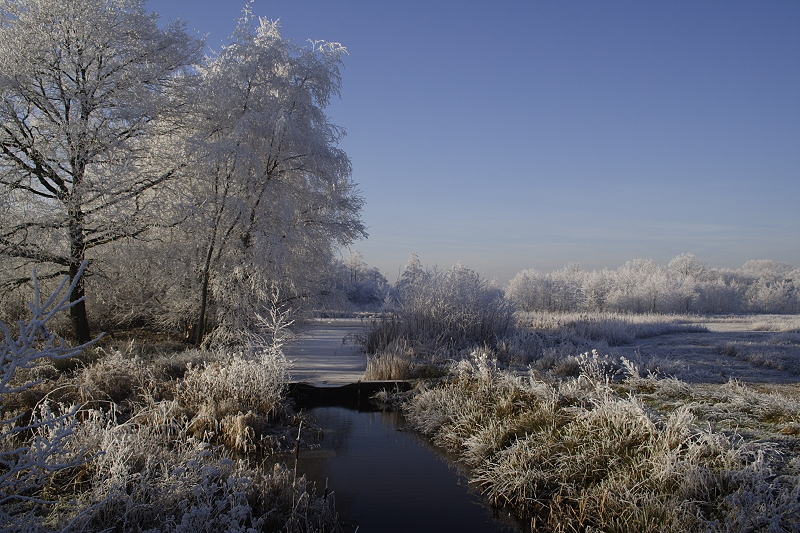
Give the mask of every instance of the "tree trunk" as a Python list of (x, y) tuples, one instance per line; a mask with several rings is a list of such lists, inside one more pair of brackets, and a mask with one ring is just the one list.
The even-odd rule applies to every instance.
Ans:
[(194, 330), (194, 334), (191, 340), (192, 344), (199, 346), (202, 342), (205, 331), (205, 324), (206, 320), (208, 296), (210, 272), (210, 267), (214, 250), (214, 242), (216, 235), (216, 226), (213, 232), (212, 240), (208, 248), (203, 269), (201, 283), (201, 298), (198, 322)]
[[(81, 345), (91, 340), (91, 336), (84, 298), (85, 294), (84, 286), (85, 278), (85, 272), (70, 294), (70, 302), (76, 302), (70, 309), (70, 313), (75, 340)], [(74, 280), (82, 263), (85, 259), (85, 244), (83, 230), (83, 216), (79, 209), (70, 212), (70, 258), (69, 273), (70, 279)]]

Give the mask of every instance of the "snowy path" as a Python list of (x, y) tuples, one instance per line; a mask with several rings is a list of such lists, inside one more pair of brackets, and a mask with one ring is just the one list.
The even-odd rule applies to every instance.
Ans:
[(321, 319), (309, 325), (308, 330), (301, 334), (295, 342), (284, 346), (284, 351), (287, 357), (292, 363), (290, 371), (292, 381), (305, 382), (310, 384), (335, 386), (357, 382), (362, 379), (366, 367), (367, 357), (358, 347), (354, 346), (352, 338), (348, 338), (344, 345), (343, 340), (349, 335), (362, 332), (363, 326), (359, 320), (347, 319)]

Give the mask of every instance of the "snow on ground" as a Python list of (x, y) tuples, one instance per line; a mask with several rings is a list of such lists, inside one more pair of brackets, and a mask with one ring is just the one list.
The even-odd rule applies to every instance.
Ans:
[(337, 386), (356, 382), (362, 379), (366, 367), (367, 359), (365, 354), (353, 341), (353, 335), (363, 332), (363, 325), (359, 319), (319, 319), (311, 322), (303, 333), (299, 335), (296, 341), (284, 346), (284, 353), (292, 363), (290, 371), (292, 381), (303, 382), (317, 385)]
[[(800, 334), (795, 326), (800, 320), (797, 316), (774, 317), (754, 315), (733, 317), (700, 317), (698, 323), (708, 328), (708, 332), (667, 334), (639, 340), (629, 344), (612, 348), (611, 354), (643, 363), (649, 370), (658, 369), (660, 374), (672, 376), (691, 383), (719, 383), (727, 381), (731, 378), (751, 383), (779, 384), (800, 383)], [(763, 331), (770, 328), (778, 331)]]
[[(800, 384), (800, 317), (755, 315), (731, 317), (698, 317), (698, 323), (708, 328), (708, 332), (667, 334), (639, 340), (629, 344), (610, 348), (611, 355), (626, 357), (663, 376), (672, 376), (690, 383), (725, 383), (731, 378), (750, 383), (775, 384)], [(362, 322), (357, 319), (318, 319), (309, 324), (305, 332), (300, 334), (296, 342), (286, 345), (283, 350), (292, 362), (291, 375), (293, 381), (301, 381), (318, 385), (338, 386), (362, 380), (367, 360), (366, 355), (353, 343), (353, 335), (364, 332)]]

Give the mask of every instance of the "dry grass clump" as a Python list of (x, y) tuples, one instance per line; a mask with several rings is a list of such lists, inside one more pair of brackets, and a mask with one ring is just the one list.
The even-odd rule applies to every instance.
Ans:
[(430, 379), (444, 375), (446, 372), (440, 363), (443, 358), (434, 353), (415, 350), (407, 340), (401, 338), (393, 341), (385, 349), (374, 355), (368, 356), (366, 368), (364, 375), (364, 380), (396, 380), (419, 379)]
[(593, 341), (603, 341), (611, 347), (629, 343), (635, 340), (671, 333), (704, 332), (708, 329), (696, 324), (696, 317), (675, 315), (647, 314), (625, 314), (609, 312), (575, 313), (562, 313), (524, 312), (518, 314), (518, 323), (520, 327), (546, 333), (577, 337)]
[(368, 357), (366, 369), (364, 375), (365, 380), (404, 380), (411, 378), (413, 365), (411, 359), (407, 354), (401, 353), (392, 350), (388, 350), (373, 356)]
[(745, 429), (754, 430), (761, 434), (772, 432), (792, 433), (792, 428), (800, 423), (800, 401), (776, 392), (760, 392), (736, 380), (732, 380), (720, 386), (696, 388), (690, 406), (697, 415), (721, 428), (741, 431)]
[(797, 353), (800, 348), (800, 334), (794, 333), (778, 333), (765, 340), (730, 342), (723, 343), (717, 346), (716, 350), (719, 354), (745, 361), (754, 365), (782, 371), (788, 371), (800, 374), (800, 361), (798, 361)]
[[(486, 351), (475, 351), (471, 360), (458, 363), (448, 383), (419, 392), (405, 407), (408, 420), (419, 431), (431, 437), (434, 442), (457, 454), (472, 467), (472, 478), (493, 506), (509, 508), (537, 531), (756, 531), (764, 520), (776, 531), (793, 531), (800, 518), (800, 501), (791, 498), (800, 490), (798, 477), (773, 476), (777, 463), (766, 459), (771, 447), (746, 444), (738, 437), (713, 430), (698, 418), (694, 395), (687, 385), (643, 376), (630, 361), (626, 366), (634, 373), (621, 385), (610, 380), (615, 371), (597, 354), (585, 354), (580, 360), (580, 376), (571, 380), (547, 383), (532, 375), (519, 377), (498, 369)], [(670, 411), (657, 411), (631, 392), (637, 389), (647, 390), (650, 397), (673, 400)], [(759, 397), (759, 417), (775, 412), (775, 403)], [(748, 402), (749, 393), (731, 389), (731, 400)], [(781, 404), (784, 414), (790, 408)]]
[[(283, 403), (287, 364), (278, 351), (225, 353), (194, 350), (176, 355), (172, 362), (162, 353), (153, 354), (150, 360), (131, 350), (98, 349), (88, 365), (71, 372), (61, 372), (46, 363), (28, 370), (25, 379), (37, 376), (43, 380), (35, 386), (2, 397), (3, 414), (23, 414), (17, 422), (64, 417), (65, 423), (44, 424), (30, 431), (2, 434), (3, 451), (56, 441), (61, 448), (47, 452), (50, 463), (39, 466), (22, 496), (34, 498), (27, 512), (8, 514), (15, 520), (0, 523), (2, 531), (34, 531), (36, 523), (47, 523), (48, 530), (141, 532), (248, 531), (339, 531), (331, 497), (321, 498), (306, 491), (306, 483), (290, 469), (263, 460), (269, 453), (295, 446), (298, 420)], [(245, 455), (258, 453), (263, 465), (250, 464)], [(63, 425), (73, 419), (73, 426)]]
[(286, 359), (267, 356), (259, 357), (238, 352), (230, 355), (222, 355), (216, 360), (197, 367), (190, 366), (184, 378), (178, 385), (177, 394), (182, 405), (191, 410), (199, 409), (204, 406), (210, 408), (219, 416), (237, 412), (255, 411), (267, 416), (279, 405), (284, 396), (286, 384), (288, 380)]
[(142, 395), (151, 391), (157, 386), (157, 377), (153, 367), (137, 356), (130, 356), (118, 350), (112, 349), (88, 367), (82, 369), (78, 378), (81, 394), (85, 400), (109, 401), (119, 404), (126, 402), (135, 402), (141, 399)]
[(800, 334), (800, 315), (758, 315), (752, 326), (752, 331), (792, 332)]
[[(168, 386), (158, 380), (164, 376), (158, 366), (111, 349), (80, 373), (39, 384), (71, 391), (71, 397), (80, 397), (80, 390), (86, 399), (71, 428), (55, 427), (47, 431), (69, 430), (69, 439), (60, 439), (62, 449), (50, 457), (60, 465), (49, 473), (45, 469), (26, 495), (51, 504), (33, 508), (49, 528), (81, 531), (158, 532), (275, 531), (298, 532), (339, 530), (331, 497), (321, 498), (306, 491), (306, 482), (290, 469), (263, 460), (262, 466), (250, 464), (244, 454), (259, 453), (262, 460), (269, 452), (285, 450), (295, 444), (298, 421), (282, 406), (286, 363), (280, 359), (262, 360), (244, 353), (204, 355), (208, 362), (195, 366), (189, 362), (185, 376)], [(75, 407), (53, 405), (45, 399), (36, 407), (52, 418), (75, 412)], [(25, 524), (36, 523), (23, 515), (14, 523), (0, 524), (3, 531), (27, 531)], [(37, 442), (37, 434), (19, 435), (7, 444)], [(148, 393), (148, 388), (169, 392), (168, 397)]]
[[(179, 351), (172, 345), (149, 347), (133, 339), (127, 342), (94, 349), (83, 358), (87, 361), (77, 368), (71, 380), (76, 386), (77, 393), (69, 398), (70, 401), (82, 403), (90, 402), (105, 403), (110, 402), (128, 412), (134, 410), (135, 406), (155, 400), (170, 399), (174, 398), (176, 381), (183, 378), (190, 368), (220, 358), (219, 353), (193, 349)], [(70, 376), (62, 374), (62, 379)]]
[(266, 463), (262, 466), (248, 466), (245, 461), (227, 458), (223, 450), (188, 436), (186, 424), (176, 417), (178, 406), (168, 401), (154, 406), (161, 416), (142, 417), (120, 424), (112, 414), (93, 410), (84, 412), (84, 421), (77, 427), (73, 443), (94, 452), (101, 451), (93, 460), (71, 473), (73, 482), (64, 484), (57, 489), (70, 494), (75, 501), (72, 505), (61, 504), (52, 509), (51, 520), (56, 525), (72, 519), (71, 509), (92, 509), (91, 514), (79, 516), (75, 524), (76, 530), (91, 531), (152, 532), (282, 531), (291, 532), (336, 531), (338, 527), (332, 501), (307, 493), (305, 478), (295, 476), (292, 470), (277, 464)]
[(288, 376), (287, 372), (288, 364), (281, 353), (262, 352), (251, 353), (241, 352), (219, 356), (216, 360), (197, 367), (190, 365), (183, 379), (176, 386), (176, 399), (191, 421), (188, 431), (197, 438), (223, 443), (231, 449), (245, 453), (273, 445), (272, 439), (265, 437), (282, 410)]

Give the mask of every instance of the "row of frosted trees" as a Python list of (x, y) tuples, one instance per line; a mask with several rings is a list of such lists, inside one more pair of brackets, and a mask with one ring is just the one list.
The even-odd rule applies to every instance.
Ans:
[(644, 259), (629, 261), (616, 270), (586, 271), (573, 264), (548, 274), (529, 269), (519, 272), (510, 282), (505, 293), (522, 311), (599, 311), (673, 313), (800, 313), (800, 270), (787, 263), (769, 260), (754, 260), (746, 262), (741, 269), (725, 269), (711, 268), (692, 254), (687, 253), (676, 257), (666, 267)]

